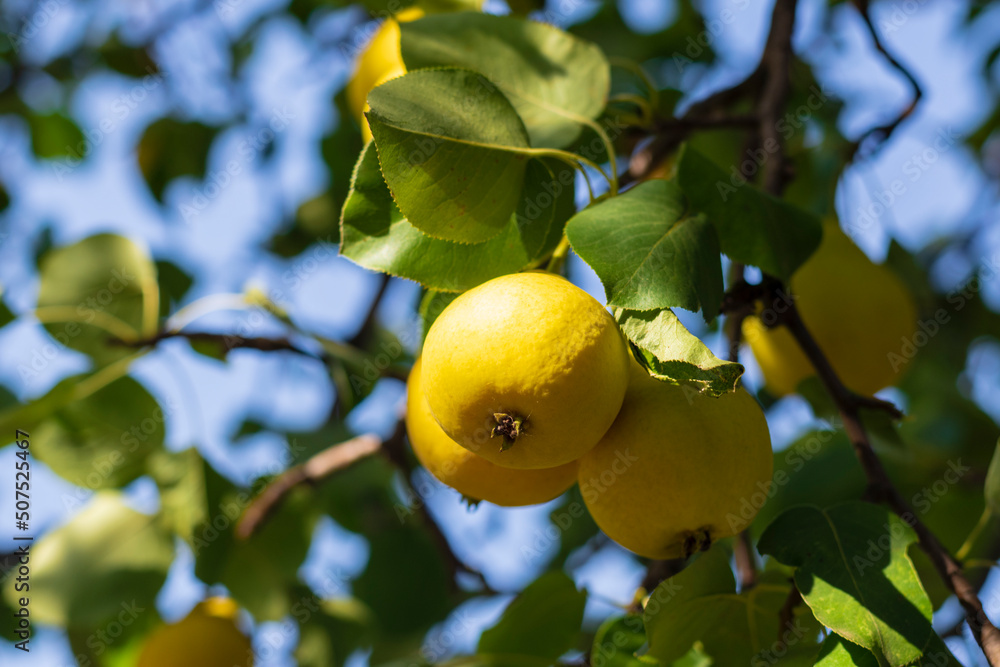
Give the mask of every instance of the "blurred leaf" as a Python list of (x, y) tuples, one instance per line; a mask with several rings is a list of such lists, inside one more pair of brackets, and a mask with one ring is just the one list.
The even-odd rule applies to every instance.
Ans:
[(196, 529), (204, 525), (210, 519), (206, 502), (206, 464), (196, 448), (192, 447), (179, 452), (156, 451), (150, 456), (147, 465), (148, 471), (156, 483), (159, 492), (161, 509), (160, 514), (164, 524), (190, 545), (194, 545)]
[(550, 25), (521, 19), (473, 12), (434, 15), (401, 25), (401, 54), (408, 70), (429, 67), (454, 67), (467, 68), (484, 75), (501, 90), (524, 122), (532, 148), (564, 148), (578, 136), (583, 126), (580, 121), (596, 119), (604, 110), (610, 85), (610, 67), (600, 49)]
[(353, 594), (369, 607), (375, 615), (380, 632), (392, 637), (414, 634), (422, 635), (432, 624), (446, 617), (451, 608), (449, 573), (440, 555), (429, 535), (414, 523), (398, 523), (394, 526), (389, 525), (377, 532), (366, 532), (370, 545), (370, 555), (365, 570), (353, 583)]
[(433, 238), (464, 243), (481, 243), (497, 236), (507, 227), (521, 197), (530, 144), (524, 125), (509, 101), (484, 76), (461, 69), (417, 70), (378, 86), (368, 96), (371, 110), (366, 113), (375, 141), (382, 173), (402, 214), (412, 225)]
[(1, 285), (0, 287), (0, 327), (4, 327), (15, 319), (16, 319), (16, 315), (10, 310), (2, 298), (4, 291)]
[[(573, 485), (562, 497), (561, 502), (549, 513), (549, 522), (558, 530), (559, 546), (554, 558), (546, 565), (550, 569), (562, 569), (573, 552), (584, 547), (601, 532), (588, 511), (578, 485)], [(550, 529), (543, 532), (539, 531), (531, 544), (522, 546), (519, 553), (529, 562), (542, 557), (550, 544)]]
[(620, 195), (591, 206), (578, 213), (567, 223), (566, 231), (574, 250), (601, 278), (609, 305), (641, 311), (678, 307), (693, 311), (702, 310), (707, 321), (717, 314), (722, 299), (723, 285), (718, 241), (713, 226), (701, 215), (689, 216), (683, 194), (676, 182), (654, 179), (640, 184)]
[(52, 416), (37, 426), (32, 434), (32, 453), (59, 475), (79, 486), (90, 489), (101, 489), (123, 486), (144, 474), (146, 458), (162, 448), (165, 436), (165, 413), (158, 403), (140, 383), (129, 377), (121, 377), (83, 398), (65, 403), (56, 409)]
[[(124, 612), (134, 618), (144, 613), (154, 613), (156, 595), (163, 584), (174, 554), (173, 543), (168, 535), (159, 529), (153, 517), (136, 512), (124, 504), (121, 494), (114, 492), (101, 492), (68, 523), (47, 534), (31, 547), (31, 612), (34, 622), (64, 627), (95, 628)], [(10, 578), (3, 589), (9, 604), (20, 595), (14, 588), (16, 579)]]
[[(4, 185), (0, 182), (0, 212), (4, 211), (9, 207), (10, 203), (10, 196), (8, 191)], [(0, 234), (0, 242), (5, 238), (3, 234)]]
[(356, 649), (369, 645), (372, 640), (371, 631), (374, 620), (371, 610), (354, 598), (331, 599), (319, 601), (311, 597), (304, 589), (301, 594), (296, 594), (303, 608), (301, 615), (293, 613), (299, 622), (299, 641), (294, 654), (298, 667), (341, 667)]
[(534, 160), (528, 161), (526, 185), (516, 209), (499, 236), (479, 244), (460, 244), (432, 238), (419, 231), (406, 220), (395, 205), (378, 168), (375, 145), (371, 144), (363, 152), (356, 171), (352, 190), (344, 207), (341, 254), (364, 267), (417, 281), (429, 288), (449, 292), (461, 292), (498, 276), (519, 271), (550, 252), (559, 241), (564, 222), (573, 212), (572, 170), (565, 166)]
[(917, 538), (912, 529), (887, 508), (860, 502), (850, 502), (824, 510), (815, 507), (803, 506), (786, 511), (765, 530), (758, 544), (759, 551), (795, 568), (795, 583), (818, 620), (845, 638), (885, 657), (889, 666), (902, 667), (920, 658), (934, 635), (931, 625), (932, 607), (906, 551)]
[(160, 294), (160, 317), (166, 317), (178, 307), (193, 284), (193, 278), (174, 263), (166, 260), (157, 260), (155, 264)]
[(995, 513), (1000, 514), (1000, 440), (998, 440), (995, 450), (988, 469), (984, 487), (984, 493), (987, 505)]
[(211, 144), (218, 132), (218, 128), (210, 127), (198, 122), (184, 122), (171, 118), (161, 118), (146, 128), (137, 146), (138, 165), (149, 188), (156, 200), (162, 203), (164, 191), (169, 182), (181, 176), (191, 176), (199, 179), (204, 176)]
[(687, 64), (691, 62), (711, 63), (714, 59), (714, 53), (710, 43), (704, 38), (708, 33), (702, 16), (690, 0), (680, 0), (676, 3), (677, 13), (672, 24), (659, 31), (649, 32), (635, 32), (623, 18), (621, 5), (616, 2), (604, 2), (599, 5), (598, 11), (589, 18), (572, 26), (570, 32), (597, 44), (610, 56), (625, 58), (641, 63), (656, 57), (672, 59), (669, 71), (679, 78)]
[(32, 150), (37, 157), (45, 159), (66, 158), (77, 160), (84, 158), (87, 153), (87, 146), (82, 132), (75, 122), (65, 115), (57, 113), (46, 115), (32, 114), (27, 117), (30, 131)]
[(553, 661), (561, 655), (576, 646), (580, 633), (587, 596), (586, 591), (578, 591), (574, 582), (564, 572), (554, 571), (543, 574), (514, 598), (496, 624), (482, 633), (476, 652), (484, 654), (510, 654), (535, 656)]
[(686, 384), (693, 385), (713, 396), (717, 396), (735, 390), (744, 370), (743, 365), (718, 359), (702, 341), (687, 330), (673, 312), (668, 309), (657, 311), (640, 311), (615, 309), (614, 315), (626, 337), (636, 346), (654, 377), (675, 384)]
[(207, 507), (205, 523), (195, 529), (193, 550), (196, 557), (195, 576), (211, 585), (218, 583), (224, 585), (236, 600), (252, 614), (257, 621), (276, 621), (290, 613), (294, 604), (289, 589), (298, 579), (298, 571), (307, 554), (318, 514), (310, 500), (310, 493), (303, 488), (293, 492), (255, 534), (245, 540), (238, 540), (234, 533), (236, 523), (254, 496), (263, 488), (261, 480), (257, 480), (250, 490), (240, 490), (206, 464), (205, 471), (205, 495), (203, 499), (193, 499)]
[(681, 155), (678, 168), (678, 181), (694, 210), (705, 213), (718, 232), (722, 252), (734, 260), (757, 266), (767, 273), (786, 280), (819, 246), (822, 234), (818, 218), (737, 180), (726, 173), (690, 147), (686, 147)]
[(726, 550), (717, 544), (678, 574), (661, 583), (651, 594), (644, 611), (644, 621), (649, 642), (648, 656), (668, 665), (685, 656), (696, 645), (718, 665), (755, 664), (755, 661), (776, 662), (781, 653), (771, 650), (783, 632), (791, 632), (795, 637), (794, 646), (788, 641), (787, 658), (798, 652), (810, 652), (820, 629), (806, 610), (798, 610), (790, 628), (780, 628), (779, 612), (788, 596), (790, 586), (785, 578), (763, 575), (756, 587), (736, 595), (736, 586)]
[[(804, 435), (785, 449), (774, 453), (774, 464), (770, 497), (753, 520), (753, 532), (759, 535), (778, 515), (795, 506), (810, 503), (824, 508), (858, 498), (862, 495), (866, 487), (865, 477), (845, 433), (831, 430), (817, 430)], [(751, 506), (744, 516), (750, 516)]]
[(627, 615), (625, 616), (608, 618), (597, 631), (590, 653), (591, 664), (599, 664), (606, 667), (642, 667), (646, 665), (656, 665), (660, 663), (652, 658), (635, 656), (646, 644), (646, 637), (642, 615)]
[[(111, 234), (100, 234), (46, 253), (41, 262), (38, 307), (44, 311), (38, 314), (50, 335), (63, 345), (91, 356), (99, 368), (135, 352), (126, 346), (108, 344), (112, 337), (151, 335), (156, 330), (159, 298), (155, 268), (146, 253), (127, 238)], [(107, 320), (116, 327), (113, 332), (107, 330)]]
[(158, 74), (159, 70), (158, 66), (143, 46), (130, 46), (123, 43), (119, 38), (117, 34), (113, 34), (98, 50), (99, 55), (110, 68), (126, 76), (134, 78), (140, 78), (145, 76)]

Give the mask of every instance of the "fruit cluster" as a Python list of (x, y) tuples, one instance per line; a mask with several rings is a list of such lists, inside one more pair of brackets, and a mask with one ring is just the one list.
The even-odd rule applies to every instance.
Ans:
[(745, 510), (748, 500), (767, 488), (772, 474), (772, 454), (766, 421), (756, 401), (742, 388), (718, 398), (654, 379), (633, 357), (613, 318), (595, 299), (565, 279), (550, 273), (532, 272), (499, 277), (462, 294), (445, 309), (429, 330), (421, 358), (413, 367), (408, 384), (407, 431), (416, 456), (435, 477), (470, 498), (507, 506), (528, 505), (552, 500), (578, 480), (585, 501), (596, 522), (609, 537), (638, 554), (653, 558), (678, 558), (706, 548), (713, 541), (739, 532), (750, 518)]

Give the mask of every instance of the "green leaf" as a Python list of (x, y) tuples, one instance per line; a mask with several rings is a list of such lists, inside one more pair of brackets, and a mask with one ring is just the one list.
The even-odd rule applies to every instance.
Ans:
[[(174, 554), (173, 541), (157, 525), (154, 518), (127, 508), (118, 492), (101, 492), (68, 523), (47, 534), (31, 547), (31, 614), (34, 622), (65, 627), (97, 628), (132, 605), (143, 610), (154, 608), (157, 593), (163, 584)], [(10, 604), (23, 594), (15, 590), (15, 578), (10, 577), (4, 587), (4, 596)]]
[[(200, 513), (203, 506), (206, 520), (195, 528), (192, 549), (196, 558), (195, 576), (208, 584), (223, 584), (233, 597), (259, 621), (276, 621), (292, 612), (295, 601), (291, 598), (290, 587), (298, 581), (298, 571), (307, 554), (318, 513), (311, 501), (311, 494), (303, 489), (294, 491), (260, 529), (246, 540), (237, 539), (234, 532), (237, 521), (255, 493), (262, 489), (262, 480), (257, 480), (250, 491), (237, 488), (204, 462), (202, 469), (204, 480), (204, 494), (190, 500), (199, 505), (190, 509), (191, 513)], [(198, 488), (197, 479), (192, 488)]]
[(147, 468), (159, 491), (161, 508), (160, 514), (164, 525), (190, 545), (194, 544), (197, 529), (211, 519), (205, 500), (207, 492), (205, 468), (206, 464), (195, 447), (179, 452), (156, 451), (147, 460)]
[(715, 356), (708, 347), (686, 329), (674, 313), (668, 309), (657, 311), (639, 311), (618, 309), (613, 312), (625, 336), (637, 346), (652, 374), (659, 379), (677, 384), (690, 383), (714, 397), (735, 390), (744, 370), (743, 365), (722, 360)]
[(1000, 514), (1000, 440), (998, 440), (994, 454), (989, 465), (984, 486), (984, 493), (987, 505), (994, 514)]
[(458, 67), (471, 69), (484, 75), (502, 91), (525, 123), (532, 147), (563, 148), (577, 138), (582, 128), (581, 122), (597, 118), (604, 110), (610, 85), (610, 67), (601, 50), (596, 46), (547, 24), (510, 17), (477, 13), (439, 14), (401, 25), (401, 53), (408, 70), (429, 67)]
[(382, 172), (400, 210), (412, 225), (433, 238), (466, 243), (479, 243), (497, 236), (505, 229), (520, 199), (529, 156), (529, 141), (523, 124), (508, 100), (484, 76), (464, 69), (417, 70), (376, 87), (369, 95), (370, 111), (366, 113), (376, 144)]
[(696, 645), (718, 665), (739, 665), (775, 662), (780, 652), (774, 650), (780, 631), (790, 633), (788, 645), (794, 635), (796, 650), (808, 650), (821, 630), (806, 611), (798, 611), (787, 629), (779, 627), (779, 612), (788, 596), (790, 585), (779, 576), (764, 575), (756, 586), (745, 592), (737, 594), (728, 554), (721, 546), (717, 545), (701, 555), (683, 571), (660, 584), (653, 592), (645, 606), (644, 621), (649, 642), (648, 655), (667, 665), (683, 657)]
[(637, 657), (636, 653), (642, 649), (647, 641), (642, 616), (630, 614), (625, 616), (608, 618), (598, 629), (590, 652), (591, 664), (598, 664), (607, 667), (640, 667), (659, 664), (655, 659)]
[[(294, 654), (298, 667), (341, 667), (355, 649), (368, 645), (371, 641), (371, 630), (374, 620), (371, 610), (355, 598), (337, 598), (313, 602), (309, 605), (304, 605), (308, 610), (318, 607), (314, 612), (296, 618), (299, 623), (299, 641)], [(301, 600), (310, 600), (311, 593), (304, 589), (295, 596)]]
[(8, 307), (2, 298), (4, 290), (0, 285), (0, 327), (5, 326), (14, 320), (16, 316)]
[(718, 313), (723, 293), (719, 244), (713, 226), (701, 215), (690, 215), (683, 194), (675, 182), (655, 179), (643, 183), (619, 196), (607, 199), (580, 212), (567, 223), (566, 231), (574, 250), (601, 278), (609, 305), (636, 310), (649, 310), (680, 307), (693, 311), (702, 310), (707, 321)]
[(78, 160), (86, 156), (87, 152), (87, 144), (81, 131), (77, 124), (67, 116), (59, 113), (45, 115), (31, 114), (28, 118), (31, 139), (32, 149), (36, 156), (44, 159), (67, 158)]
[(550, 161), (532, 160), (528, 162), (526, 185), (516, 211), (511, 215), (499, 236), (479, 244), (459, 244), (432, 238), (422, 233), (406, 220), (395, 205), (379, 170), (375, 147), (371, 143), (363, 152), (355, 172), (353, 187), (343, 211), (341, 254), (364, 267), (417, 281), (431, 289), (448, 292), (461, 292), (496, 277), (521, 270), (551, 252), (560, 239), (564, 222), (573, 213), (573, 172), (567, 166)]
[(515, 597), (496, 624), (482, 633), (476, 652), (488, 654), (517, 654), (554, 660), (567, 651), (575, 647), (579, 637), (587, 595), (586, 591), (578, 591), (573, 581), (564, 572), (554, 571), (542, 575)]
[(134, 349), (109, 343), (111, 338), (150, 335), (155, 332), (159, 307), (159, 296), (154, 265), (146, 253), (127, 238), (111, 234), (101, 234), (86, 238), (72, 245), (54, 249), (45, 254), (40, 264), (40, 284), (37, 316), (51, 336), (67, 347), (91, 356), (99, 368), (133, 353)]
[(677, 180), (695, 211), (703, 212), (717, 229), (722, 251), (733, 260), (756, 266), (767, 273), (787, 280), (818, 247), (822, 236), (821, 226), (817, 217), (747, 185), (740, 185), (734, 176), (725, 172), (705, 157), (688, 146), (683, 149), (679, 159)]
[(831, 633), (822, 644), (818, 661), (815, 663), (815, 667), (879, 667), (879, 662), (874, 655), (868, 650), (843, 638), (836, 634)]
[(151, 192), (158, 202), (162, 202), (165, 188), (170, 181), (181, 176), (191, 176), (199, 179), (204, 176), (210, 148), (218, 130), (197, 122), (184, 122), (171, 118), (163, 118), (150, 125), (145, 131), (140, 139), (137, 150), (139, 168)]
[(371, 550), (366, 569), (353, 583), (353, 593), (374, 612), (381, 630), (391, 636), (425, 632), (432, 624), (446, 617), (452, 606), (449, 594), (450, 576), (437, 549), (426, 531), (412, 523), (398, 524), (374, 534), (367, 532)]
[(113, 381), (93, 393), (61, 405), (32, 432), (32, 453), (60, 476), (83, 488), (100, 489), (123, 486), (144, 474), (146, 458), (162, 448), (165, 436), (165, 413), (151, 394), (137, 381), (127, 376)]
[(117, 34), (113, 34), (97, 51), (108, 67), (128, 77), (137, 78), (158, 74), (159, 70), (158, 66), (143, 46), (131, 46), (123, 43)]
[(167, 317), (181, 302), (193, 283), (193, 278), (174, 263), (166, 260), (157, 260), (155, 264), (160, 294), (160, 317)]
[(804, 599), (819, 621), (847, 639), (885, 657), (887, 665), (902, 667), (920, 658), (935, 635), (931, 627), (931, 603), (906, 552), (909, 545), (916, 541), (916, 534), (899, 517), (885, 508), (863, 502), (850, 502), (824, 510), (811, 506), (794, 507), (778, 517), (763, 533), (758, 546), (760, 551), (795, 569), (794, 579)]

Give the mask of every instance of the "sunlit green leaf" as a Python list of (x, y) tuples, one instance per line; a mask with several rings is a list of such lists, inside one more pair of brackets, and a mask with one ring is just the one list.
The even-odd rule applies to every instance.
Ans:
[(715, 356), (708, 347), (686, 329), (673, 312), (668, 309), (657, 311), (641, 311), (616, 309), (614, 314), (624, 334), (638, 349), (653, 375), (659, 379), (674, 383), (686, 383), (715, 396), (735, 390), (744, 370), (743, 365), (722, 360)]
[(484, 76), (464, 69), (419, 70), (377, 86), (369, 95), (370, 111), (366, 113), (376, 143), (381, 171), (401, 212), (414, 227), (435, 238), (466, 243), (480, 243), (501, 234), (520, 200), (529, 157), (529, 140), (523, 124), (508, 100)]
[(401, 53), (408, 69), (431, 67), (462, 67), (484, 74), (510, 100), (527, 129), (532, 147), (562, 148), (574, 140), (583, 128), (582, 122), (597, 118), (604, 108), (610, 84), (610, 67), (600, 49), (551, 25), (510, 17), (467, 12), (435, 15), (401, 25)]
[(717, 315), (723, 292), (720, 252), (714, 228), (700, 215), (690, 215), (683, 195), (676, 182), (654, 179), (641, 184), (623, 194), (587, 208), (573, 217), (567, 225), (566, 232), (576, 253), (595, 270), (603, 284), (609, 305), (636, 310), (650, 310), (679, 307), (694, 311), (701, 309), (707, 320)]
[(917, 539), (913, 530), (888, 509), (867, 503), (850, 502), (824, 510), (811, 506), (794, 508), (779, 516), (763, 533), (758, 546), (760, 551), (795, 569), (795, 582), (804, 599), (819, 621), (847, 639), (885, 657), (891, 667), (902, 667), (920, 658), (935, 635), (931, 627), (931, 604), (905, 551)]
[(112, 343), (112, 339), (147, 336), (155, 332), (159, 307), (159, 295), (155, 267), (144, 250), (126, 238), (111, 234), (100, 234), (46, 253), (41, 262), (37, 318), (44, 323), (47, 331), (61, 344), (91, 356), (99, 367), (134, 353), (133, 349)]

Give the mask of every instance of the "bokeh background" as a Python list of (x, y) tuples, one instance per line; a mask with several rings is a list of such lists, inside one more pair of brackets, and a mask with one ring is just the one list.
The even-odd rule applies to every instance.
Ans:
[[(380, 278), (336, 255), (336, 207), (357, 150), (340, 130), (354, 123), (334, 103), (382, 7), (313, 0), (4, 0), (0, 8), (0, 106), (0, 200), (0, 282), (3, 302), (18, 319), (0, 329), (0, 381), (8, 403), (30, 401), (91, 364), (85, 356), (56, 345), (32, 315), (40, 283), (36, 261), (47, 249), (107, 231), (125, 235), (150, 250), (179, 298), (172, 310), (212, 294), (239, 294), (257, 287), (281, 305), (302, 328), (335, 340), (354, 336), (381, 287)], [(961, 286), (991, 262), (1000, 270), (1000, 137), (997, 133), (1000, 86), (1000, 4), (968, 0), (875, 1), (871, 11), (886, 46), (918, 79), (924, 98), (883, 147), (867, 151), (837, 178), (815, 166), (792, 194), (818, 211), (828, 199), (858, 244), (878, 262), (886, 258), (894, 241), (924, 262), (940, 294)], [(166, 447), (173, 452), (195, 447), (216, 471), (238, 485), (277, 472), (294, 460), (294, 433), (309, 433), (325, 425), (337, 390), (322, 363), (293, 353), (234, 350), (224, 362), (197, 353), (184, 340), (168, 340), (135, 364), (131, 372), (167, 409)], [(765, 0), (551, 0), (539, 17), (597, 40), (609, 53), (638, 59), (663, 87), (679, 90), (679, 106), (744, 77), (758, 64), (773, 4)], [(808, 119), (795, 141), (835, 160), (839, 144), (897, 116), (910, 102), (914, 91), (877, 51), (857, 10), (850, 3), (801, 0), (793, 45), (828, 98), (817, 119)], [(500, 591), (515, 592), (535, 578), (560, 551), (560, 540), (546, 537), (551, 515), (565, 500), (530, 509), (468, 508), (458, 494), (428, 482), (427, 504), (459, 555)], [(630, 601), (646, 567), (615, 544), (592, 540), (570, 556), (564, 567), (592, 593), (586, 614), (594, 623)], [(326, 515), (318, 521), (298, 578), (323, 596), (347, 595), (368, 561), (370, 544)], [(1000, 329), (969, 344), (960, 376), (941, 376), (942, 392), (956, 392), (1000, 423)], [(36, 536), (60, 526), (84, 507), (94, 491), (70, 483), (34, 461), (33, 524)], [(444, 641), (447, 655), (473, 651), (479, 632), (498, 617), (510, 594), (466, 601), (430, 631), (427, 642)], [(419, 337), (419, 285), (392, 279), (377, 309), (377, 321), (412, 352)], [(182, 618), (204, 594), (189, 547), (178, 540), (178, 554), (155, 605), (165, 620)], [(345, 421), (349, 430), (390, 435), (404, 401), (404, 383), (384, 378)], [(75, 665), (64, 631), (39, 625), (29, 657), (0, 641), (0, 664)], [(771, 404), (766, 412), (777, 451), (818, 425), (808, 402), (794, 395)], [(197, 329), (257, 336), (284, 336), (284, 326), (255, 310), (215, 311), (199, 319)], [(276, 623), (253, 623), (260, 666), (291, 665), (298, 637)], [(127, 502), (140, 511), (154, 513), (161, 502), (156, 483), (146, 475), (127, 485)], [(572, 257), (568, 276), (603, 302), (601, 284), (585, 264)], [(695, 314), (680, 314), (722, 356), (726, 343)], [(981, 299), (1000, 312), (1000, 273), (978, 284)], [(967, 632), (946, 640), (959, 659), (974, 665)], [(138, 149), (148, 127), (172, 118), (161, 143)], [(956, 604), (947, 604), (935, 615), (937, 628), (951, 627), (961, 614)], [(988, 610), (1000, 611), (1000, 588), (989, 580), (982, 594)], [(14, 470), (14, 448), (0, 448), (0, 472)], [(759, 388), (760, 375), (746, 351), (747, 386)], [(13, 494), (0, 493), (0, 518), (13, 515)], [(0, 552), (14, 550), (8, 531), (0, 529)], [(506, 3), (488, 0), (484, 11), (508, 13)], [(897, 179), (905, 185), (888, 203), (884, 194)], [(367, 665), (368, 652), (357, 651), (347, 664)], [(890, 389), (885, 396), (907, 406), (907, 394)]]

